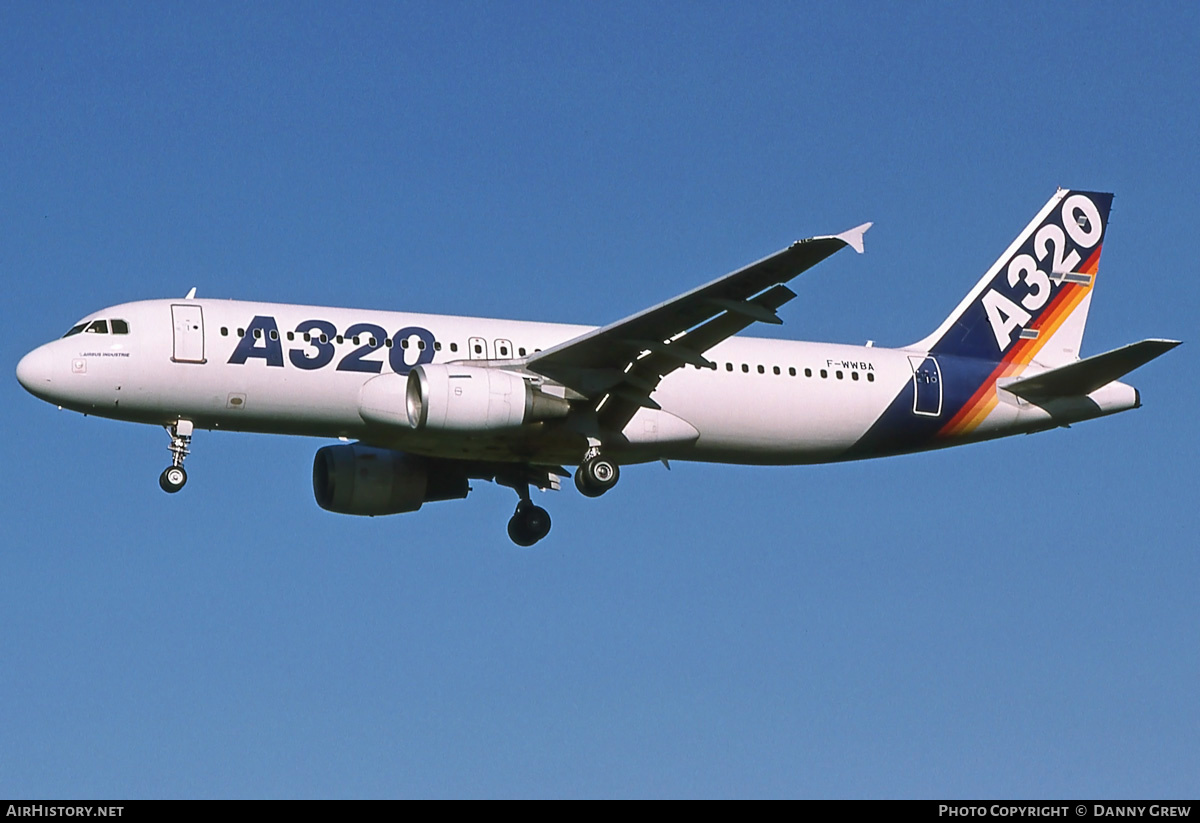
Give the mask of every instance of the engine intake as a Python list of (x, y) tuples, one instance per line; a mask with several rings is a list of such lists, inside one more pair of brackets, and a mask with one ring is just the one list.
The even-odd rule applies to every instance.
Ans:
[(315, 455), (313, 469), (313, 484), (315, 500), (322, 509), (338, 513), (367, 516), (387, 515), (416, 511), (426, 502), (466, 498), (469, 491), (468, 477), (450, 463), (390, 450), (354, 444), (322, 447)]

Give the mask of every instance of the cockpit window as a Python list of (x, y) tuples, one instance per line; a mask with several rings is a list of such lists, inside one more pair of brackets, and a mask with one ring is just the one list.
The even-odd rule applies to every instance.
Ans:
[(111, 323), (111, 333), (124, 335), (129, 333), (129, 325), (127, 321), (119, 319), (108, 320), (102, 319), (93, 321), (80, 323), (72, 327), (63, 337), (69, 337), (83, 332), (99, 334), (109, 334)]

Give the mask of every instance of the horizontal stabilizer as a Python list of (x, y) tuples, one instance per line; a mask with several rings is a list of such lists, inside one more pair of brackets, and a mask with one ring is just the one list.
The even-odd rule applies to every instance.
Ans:
[(1002, 385), (1005, 390), (1032, 402), (1056, 398), (1084, 396), (1138, 368), (1179, 345), (1181, 341), (1150, 339), (1135, 343)]

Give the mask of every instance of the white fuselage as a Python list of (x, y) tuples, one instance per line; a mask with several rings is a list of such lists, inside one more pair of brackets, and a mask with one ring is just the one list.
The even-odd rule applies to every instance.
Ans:
[[(405, 426), (370, 426), (360, 414), (360, 392), (368, 379), (391, 372), (403, 374), (416, 364), (479, 360), (511, 360), (518, 369), (523, 358), (589, 331), (585, 326), (224, 300), (147, 300), (114, 306), (84, 318), (126, 321), (128, 334), (80, 332), (41, 346), (24, 359), (17, 373), (35, 395), (78, 412), (163, 426), (187, 418), (198, 428), (349, 438), (429, 456), (559, 464), (577, 463), (583, 438), (566, 423), (535, 424), (516, 432), (453, 435), (416, 432)], [(627, 461), (667, 458), (735, 463), (794, 464), (873, 456), (851, 450), (903, 394), (915, 397), (914, 372), (923, 355), (915, 351), (734, 336), (706, 352), (716, 370), (689, 365), (666, 376), (651, 396), (663, 413), (638, 413), (625, 430), (633, 444), (623, 454)], [(936, 447), (1054, 426), (1045, 410), (993, 389), (1000, 401), (964, 435), (885, 449), (884, 453)], [(1135, 406), (1135, 391), (1116, 382), (1091, 396), (1095, 417)], [(665, 424), (682, 420), (698, 435), (678, 436)]]

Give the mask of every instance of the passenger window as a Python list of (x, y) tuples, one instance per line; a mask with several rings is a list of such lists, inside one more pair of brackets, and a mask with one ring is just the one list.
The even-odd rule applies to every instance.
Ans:
[(794, 377), (798, 374), (797, 373), (795, 367), (789, 367), (789, 376)]
[(749, 372), (749, 368), (747, 364), (742, 364), (742, 370), (745, 374)]
[(356, 335), (352, 339), (352, 343), (356, 346), (360, 345), (360, 337)]
[(859, 379), (859, 374), (856, 370), (851, 372), (851, 377), (853, 381), (858, 381)]
[(828, 377), (828, 373), (826, 369), (821, 369), (820, 371), (820, 375), (823, 379)]
[(289, 330), (286, 334), (288, 342), (289, 341), (293, 341), (294, 339), (294, 332)]
[(393, 346), (393, 340), (389, 337), (390, 338), (385, 338), (384, 343), (385, 347), (390, 348)]
[(434, 350), (437, 351), (441, 351), (442, 349), (442, 343), (435, 340), (434, 345)]
[(763, 365), (757, 365), (757, 370), (759, 374), (763, 374), (765, 373), (765, 369)]
[(115, 319), (111, 321), (112, 334), (129, 334), (129, 329), (128, 324), (125, 320)]
[(775, 375), (780, 375), (781, 371), (780, 367), (776, 366), (772, 368)]
[(226, 327), (222, 327), (221, 326), (220, 331), (221, 336), (228, 336), (228, 328)]
[(245, 330), (242, 328), (238, 328), (237, 331), (237, 335), (240, 339), (245, 337)]
[(734, 371), (733, 370), (733, 365), (731, 362), (727, 362), (726, 365), (726, 370), (730, 372)]
[(336, 339), (336, 343), (341, 344), (345, 341), (344, 340), (343, 335), (337, 335), (335, 339)]
[(481, 354), (484, 352), (483, 351), (482, 347), (478, 344), (474, 345), (474, 350), (475, 354)]
[(805, 376), (811, 378), (812, 376), (812, 372), (811, 368), (805, 368), (804, 372)]
[(401, 340), (401, 347), (406, 350), (409, 346), (409, 340), (406, 338)]
[(89, 324), (85, 330), (86, 333), (108, 334), (108, 325), (106, 320), (96, 320)]
[(451, 342), (450, 347), (451, 352), (457, 352), (458, 348), (457, 343)]
[(867, 381), (870, 382), (874, 382), (875, 376), (874, 378), (874, 373), (868, 372), (867, 375)]
[(253, 334), (254, 339), (262, 339), (263, 334), (262, 329), (254, 329)]
[(844, 375), (843, 376), (843, 371), (837, 369), (836, 373), (836, 377), (838, 380), (842, 380)]
[(271, 340), (278, 340), (279, 336), (277, 330), (273, 329), (269, 332)]
[(523, 347), (519, 347), (518, 352), (519, 356), (522, 357), (526, 356), (526, 349)]
[(418, 339), (417, 346), (418, 350), (424, 350), (426, 347), (424, 340)]

